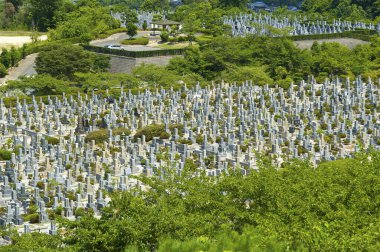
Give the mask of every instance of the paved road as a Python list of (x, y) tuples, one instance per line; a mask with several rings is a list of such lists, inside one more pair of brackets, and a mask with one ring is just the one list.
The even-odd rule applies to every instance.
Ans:
[[(160, 50), (160, 48), (157, 48), (140, 45), (122, 45), (121, 42), (122, 41), (129, 38), (129, 36), (124, 32), (125, 33), (120, 33), (114, 34), (107, 38), (98, 40), (91, 41), (90, 44), (96, 46), (117, 45), (121, 45), (125, 50), (134, 51), (141, 51), (156, 50)], [(150, 40), (155, 40), (160, 41), (159, 32), (156, 31), (157, 36), (150, 36), (151, 31), (139, 31), (137, 35), (135, 36), (138, 37), (149, 36)]]
[(18, 63), (18, 67), (12, 68), (12, 69), (8, 71), (8, 75), (4, 78), (0, 78), (0, 85), (4, 85), (6, 81), (11, 80), (16, 80), (20, 77), (26, 75), (26, 76), (30, 76), (36, 74), (35, 67), (35, 60), (38, 54), (33, 54), (29, 55)]

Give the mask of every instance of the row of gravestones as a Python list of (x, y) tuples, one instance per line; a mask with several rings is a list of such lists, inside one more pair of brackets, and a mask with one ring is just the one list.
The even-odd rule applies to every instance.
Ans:
[[(164, 20), (166, 19), (166, 15), (159, 12), (152, 12), (142, 11), (138, 11), (137, 14), (137, 21), (136, 25), (139, 29), (143, 29), (144, 25), (145, 22), (148, 28), (151, 27), (152, 27), (152, 22), (153, 22), (156, 15), (161, 16)], [(112, 15), (113, 17), (121, 22), (121, 27), (126, 27), (125, 19), (124, 14), (120, 13), (112, 13)]]
[[(22, 215), (30, 213), (36, 207), (40, 222), (49, 222), (48, 211), (63, 208), (62, 215), (70, 219), (74, 218), (76, 209), (83, 208), (98, 213), (111, 200), (102, 193), (144, 187), (140, 182), (130, 176), (141, 174), (153, 176), (168, 165), (180, 174), (188, 162), (193, 162), (198, 168), (206, 170), (208, 175), (215, 176), (232, 168), (239, 169), (244, 175), (257, 168), (257, 152), (271, 157), (274, 165), (280, 165), (289, 159), (298, 158), (309, 160), (315, 165), (322, 161), (350, 157), (359, 150), (359, 146), (379, 148), (380, 130), (378, 118), (380, 113), (379, 82), (370, 80), (363, 82), (359, 76), (354, 81), (337, 79), (319, 84), (312, 78), (307, 82), (303, 81), (287, 90), (274, 86), (258, 86), (250, 81), (237, 84), (219, 83), (202, 88), (198, 85), (190, 89), (185, 86), (180, 90), (155, 89), (135, 94), (121, 89), (115, 99), (108, 94), (80, 94), (73, 96), (49, 97), (44, 101), (40, 98), (32, 97), (30, 101), (16, 99), (15, 104), (9, 107), (0, 99), (0, 144), (2, 150), (12, 152), (9, 160), (0, 162), (0, 204), (6, 211), (0, 218), (0, 225), (19, 225), (23, 223)], [(135, 134), (139, 129), (154, 124), (167, 134), (150, 136), (154, 128), (137, 138)], [(85, 136), (94, 130), (103, 135), (98, 142)], [(120, 128), (127, 128), (130, 132), (120, 133)]]
[(270, 27), (286, 31), (290, 36), (305, 35), (330, 34), (339, 33), (346, 31), (365, 30), (376, 31), (380, 34), (380, 22), (376, 25), (372, 23), (368, 23), (356, 21), (354, 22), (348, 21), (334, 20), (330, 24), (326, 21), (319, 20), (311, 22), (304, 17), (285, 17), (281, 18), (273, 16), (269, 14), (264, 15), (260, 14), (253, 14), (241, 13), (240, 15), (225, 17), (223, 21), (225, 25), (229, 25), (232, 29), (231, 31), (233, 36), (259, 35), (259, 36), (263, 35), (276, 36)]

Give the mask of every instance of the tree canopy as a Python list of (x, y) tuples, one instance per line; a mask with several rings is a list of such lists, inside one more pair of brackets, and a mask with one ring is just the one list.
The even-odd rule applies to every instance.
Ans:
[(88, 72), (105, 71), (109, 66), (109, 58), (105, 56), (100, 56), (90, 52), (86, 51), (80, 46), (66, 45), (59, 46), (54, 46), (47, 50), (40, 52), (36, 60), (36, 69), (37, 73), (42, 74), (46, 74), (63, 79), (73, 79), (76, 72), (80, 72), (84, 73)]
[[(261, 159), (258, 171), (253, 170), (246, 176), (241, 175), (238, 168), (218, 177), (210, 177), (200, 170), (194, 177), (194, 167), (187, 159), (182, 174), (174, 174), (169, 166), (159, 177), (137, 177), (150, 190), (142, 190), (138, 187), (130, 191), (113, 193), (110, 205), (103, 209), (101, 218), (97, 219), (85, 213), (79, 221), (64, 221), (60, 224), (64, 229), (64, 235), (50, 238), (52, 242), (48, 245), (36, 243), (45, 235), (37, 234), (18, 237), (12, 249), (22, 248), (28, 244), (37, 250), (41, 247), (79, 251), (128, 251), (132, 249), (145, 250), (171, 251), (175, 248), (182, 248), (186, 251), (193, 251), (197, 249), (212, 251), (221, 251), (217, 248), (246, 251), (247, 246), (273, 251), (294, 250), (318, 250), (322, 251), (361, 250), (379, 251), (378, 232), (380, 225), (379, 204), (380, 186), (380, 152), (371, 152), (367, 154), (357, 153), (355, 158), (323, 163), (316, 168), (303, 161), (291, 161), (279, 169), (272, 167), (269, 160)], [(163, 151), (163, 159), (169, 159), (167, 153)]]

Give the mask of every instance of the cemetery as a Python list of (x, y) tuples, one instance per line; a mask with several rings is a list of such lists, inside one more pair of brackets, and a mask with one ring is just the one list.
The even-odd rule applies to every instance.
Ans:
[(277, 17), (270, 14), (261, 15), (261, 13), (257, 14), (252, 14), (240, 13), (239, 15), (227, 17), (224, 18), (224, 24), (232, 27), (232, 36), (236, 36), (240, 37), (249, 35), (268, 36), (280, 36), (280, 34), (273, 33), (273, 28), (280, 30), (287, 31), (289, 36), (302, 36), (309, 35), (332, 34), (338, 34), (346, 32), (354, 32), (359, 30), (364, 31), (371, 31), (380, 34), (380, 23), (376, 24), (356, 21), (355, 22), (340, 20), (334, 20), (330, 23), (326, 21), (322, 20), (311, 21), (306, 18), (301, 16), (297, 17)]
[(378, 84), (370, 79), (364, 82), (360, 76), (354, 80), (342, 80), (337, 79), (319, 84), (313, 79), (292, 85), (288, 91), (278, 87), (256, 86), (250, 80), (241, 84), (215, 83), (202, 89), (199, 85), (189, 89), (184, 86), (180, 91), (158, 89), (133, 95), (130, 91), (121, 89), (116, 99), (106, 94), (74, 95), (50, 98), (45, 102), (33, 96), (31, 103), (17, 99), (14, 106), (8, 107), (0, 100), (1, 156), (1, 206), (4, 210), (0, 220), (2, 226), (15, 225), (20, 232), (29, 233), (32, 229), (56, 235), (57, 229), (54, 219), (57, 214), (70, 220), (80, 217), (81, 209), (91, 210), (96, 216), (110, 200), (103, 197), (103, 191), (122, 191), (137, 187), (142, 189), (145, 185), (130, 176), (135, 175), (156, 176), (163, 167), (171, 166), (179, 174), (187, 162), (196, 164), (196, 172), (203, 170), (210, 176), (218, 176), (230, 169), (239, 170), (244, 176), (256, 168), (258, 154), (270, 156), (278, 169), (285, 162), (294, 158), (308, 160), (315, 166), (321, 162), (349, 157), (362, 148), (376, 148), (380, 145)]
[[(217, 0), (213, 1), (99, 0), (72, 1), (54, 0), (12, 1), (0, 1), (0, 29), (46, 34), (46, 38), (18, 47), (4, 48), (0, 56), (0, 76), (5, 77), (0, 88), (0, 251), (341, 251), (379, 251), (380, 205), (380, 44), (379, 1), (315, 1), (311, 0), (255, 1)], [(341, 38), (356, 40), (349, 46), (330, 41)], [(295, 41), (304, 41), (305, 47), (296, 45)]]

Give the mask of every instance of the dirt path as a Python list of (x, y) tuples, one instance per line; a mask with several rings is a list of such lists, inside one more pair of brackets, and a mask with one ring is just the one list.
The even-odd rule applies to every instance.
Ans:
[[(32, 38), (29, 36), (0, 36), (0, 52), (2, 48), (5, 48), (10, 49), (12, 46), (19, 47), (23, 46), (23, 44), (27, 44), (32, 42)], [(45, 35), (41, 36), (37, 39), (42, 41), (47, 40), (47, 36)]]
[(369, 42), (364, 41), (356, 39), (348, 38), (339, 38), (335, 39), (327, 39), (315, 40), (311, 40), (295, 41), (294, 43), (301, 49), (310, 49), (314, 42), (315, 41), (320, 42), (318, 43), (329, 42), (337, 42), (342, 44), (352, 49), (353, 48), (358, 45), (365, 44), (369, 44)]

